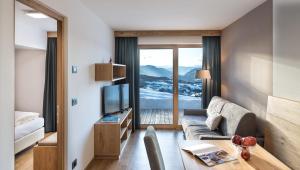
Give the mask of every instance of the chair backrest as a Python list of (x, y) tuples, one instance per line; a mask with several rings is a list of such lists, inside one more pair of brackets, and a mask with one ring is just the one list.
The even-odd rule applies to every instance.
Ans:
[(150, 166), (152, 170), (165, 170), (164, 162), (157, 138), (155, 131), (155, 129), (151, 126), (149, 126), (144, 137), (144, 142), (147, 153), (148, 158)]

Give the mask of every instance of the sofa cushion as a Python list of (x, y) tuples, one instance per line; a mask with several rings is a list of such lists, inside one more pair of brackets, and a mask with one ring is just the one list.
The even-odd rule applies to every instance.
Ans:
[(213, 115), (220, 114), (220, 113), (222, 109), (225, 104), (225, 103), (229, 103), (230, 102), (226, 100), (221, 98), (222, 97), (214, 96), (211, 100), (208, 106), (207, 111), (207, 115), (208, 117)]
[(223, 118), (220, 124), (219, 128), (223, 135), (227, 136), (231, 136), (237, 134), (243, 136), (255, 136), (256, 134), (256, 118), (255, 114), (244, 108), (233, 103), (226, 103), (223, 108), (220, 114), (224, 117)]
[(200, 125), (196, 125), (190, 126), (186, 129), (185, 134), (186, 139), (189, 140), (197, 140), (201, 139), (201, 136), (208, 136), (206, 135), (214, 136), (218, 136), (222, 135), (222, 134), (216, 131), (212, 131), (204, 124)]
[(182, 120), (182, 126), (185, 136), (187, 140), (197, 140), (201, 139), (201, 136), (205, 136), (209, 135), (214, 136), (218, 136), (223, 135), (219, 132), (215, 131), (211, 131), (207, 126), (205, 122), (207, 118), (206, 116), (184, 116), (184, 118)]
[(190, 126), (201, 125), (205, 125), (205, 122), (207, 118), (206, 116), (184, 116), (181, 122), (183, 130), (183, 131), (187, 131), (185, 130)]
[(218, 114), (215, 115), (211, 116), (210, 116), (207, 118), (205, 122), (207, 126), (210, 130), (216, 130), (218, 127), (222, 119), (222, 115)]

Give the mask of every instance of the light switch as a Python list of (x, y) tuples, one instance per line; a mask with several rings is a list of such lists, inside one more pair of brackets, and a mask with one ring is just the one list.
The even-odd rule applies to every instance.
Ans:
[(73, 64), (72, 69), (72, 73), (74, 74), (78, 73), (78, 66), (74, 66)]
[(78, 102), (77, 98), (72, 98), (72, 106), (74, 106), (78, 104)]

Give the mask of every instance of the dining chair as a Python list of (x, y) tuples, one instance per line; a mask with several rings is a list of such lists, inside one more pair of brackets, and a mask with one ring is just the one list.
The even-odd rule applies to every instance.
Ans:
[(159, 144), (157, 138), (155, 130), (153, 126), (148, 126), (144, 138), (144, 142), (147, 153), (148, 158), (151, 169), (152, 170), (165, 170), (165, 167), (162, 155)]

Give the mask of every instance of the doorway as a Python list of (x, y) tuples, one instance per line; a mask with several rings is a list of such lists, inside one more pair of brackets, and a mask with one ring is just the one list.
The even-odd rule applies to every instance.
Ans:
[(195, 79), (195, 75), (196, 71), (202, 68), (202, 48), (201, 44), (186, 44), (182, 45), (139, 45), (140, 63), (140, 120), (142, 128), (152, 125), (157, 128), (170, 129), (179, 128), (181, 123), (181, 119), (186, 109), (198, 109), (202, 108), (201, 104), (202, 88), (202, 81)]
[[(65, 68), (65, 55), (64, 51), (65, 35), (64, 28), (66, 20), (64, 16), (60, 14), (56, 11), (50, 8), (44, 4), (37, 1), (20, 0), (16, 0), (16, 4), (19, 3), (31, 9), (29, 10), (24, 10), (24, 15), (28, 15), (34, 18), (50, 18), (56, 21), (56, 32), (48, 32), (48, 34), (45, 34), (45, 39), (51, 37), (51, 38), (55, 37), (57, 42), (56, 47), (56, 57), (55, 80), (56, 90), (53, 92), (56, 96), (56, 105), (54, 105), (55, 111), (56, 122), (57, 140), (56, 146), (57, 154), (57, 167), (56, 169), (60, 170), (64, 169), (65, 165), (65, 113), (66, 109), (65, 100), (65, 80), (64, 76)], [(31, 143), (34, 144), (26, 148), (33, 147), (35, 143)], [(28, 157), (24, 159), (33, 159)], [(16, 28), (19, 25), (15, 25)]]

